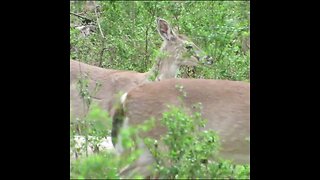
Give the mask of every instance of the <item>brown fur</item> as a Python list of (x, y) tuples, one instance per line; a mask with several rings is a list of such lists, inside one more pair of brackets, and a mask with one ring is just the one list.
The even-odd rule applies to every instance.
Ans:
[[(95, 88), (97, 83), (101, 84), (97, 93), (93, 95), (92, 99), (93, 103), (98, 103), (102, 109), (106, 110), (110, 110), (115, 96), (119, 91), (125, 92), (136, 86), (145, 82), (146, 78), (146, 74), (129, 71), (114, 70), (110, 69), (105, 69), (83, 63), (76, 61), (70, 60), (70, 82), (71, 114), (79, 118), (83, 117), (87, 113), (88, 109), (84, 103), (82, 97), (80, 97), (77, 85), (79, 78), (85, 74), (87, 74), (89, 79), (88, 83), (89, 87), (89, 92), (93, 92)], [(126, 78), (130, 76), (132, 78)]]

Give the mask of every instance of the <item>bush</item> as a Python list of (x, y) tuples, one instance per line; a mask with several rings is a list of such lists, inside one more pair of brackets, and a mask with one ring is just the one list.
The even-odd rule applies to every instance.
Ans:
[[(205, 126), (206, 121), (201, 118), (201, 114), (197, 112), (190, 116), (185, 112), (183, 108), (171, 106), (168, 111), (164, 113), (161, 122), (168, 130), (166, 134), (161, 139), (167, 147), (166, 151), (158, 149), (155, 145), (156, 140), (149, 138), (143, 139), (156, 159), (157, 164), (154, 173), (156, 177), (167, 179), (214, 178), (248, 179), (250, 175), (250, 169), (249, 165), (235, 165), (230, 161), (221, 159), (217, 155), (220, 146), (219, 139), (216, 133), (212, 131), (198, 131)], [(120, 171), (135, 161), (141, 154), (140, 150), (135, 149), (137, 141), (143, 140), (139, 138), (139, 133), (148, 131), (155, 126), (155, 119), (150, 119), (142, 124), (130, 127), (121, 131), (123, 147), (130, 152), (117, 157), (114, 153), (108, 152), (102, 152), (82, 157), (72, 162), (70, 172), (72, 178), (105, 178), (118, 179)], [(132, 178), (142, 177), (139, 174), (132, 174)]]
[[(200, 131), (201, 128), (205, 127), (205, 120), (201, 118), (201, 114), (197, 112), (190, 116), (185, 112), (186, 111), (182, 108), (171, 106), (169, 111), (164, 113), (161, 122), (167, 129), (168, 131), (166, 135), (162, 137), (162, 140), (167, 147), (167, 151), (158, 149), (154, 144), (155, 140), (147, 139), (148, 145), (152, 153), (157, 159), (156, 173), (159, 173), (160, 178), (169, 179), (175, 179), (216, 178), (230, 178), (234, 179), (243, 178), (249, 178), (250, 170), (248, 165), (243, 166), (241, 165), (235, 165), (230, 161), (220, 159), (216, 154), (219, 150), (220, 145), (218, 135), (213, 131)], [(170, 165), (165, 165), (170, 161)]]

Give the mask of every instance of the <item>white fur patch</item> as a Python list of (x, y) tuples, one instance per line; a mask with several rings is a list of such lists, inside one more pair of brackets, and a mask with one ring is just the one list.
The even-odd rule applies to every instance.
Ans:
[(127, 92), (125, 93), (121, 96), (121, 100), (120, 98), (122, 105), (124, 103), (127, 97), (128, 92), (127, 94)]

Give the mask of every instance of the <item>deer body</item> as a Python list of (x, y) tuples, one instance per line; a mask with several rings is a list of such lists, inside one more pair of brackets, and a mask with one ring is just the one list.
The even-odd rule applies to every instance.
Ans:
[[(121, 109), (124, 110), (123, 118), (126, 126), (139, 124), (151, 117), (156, 117), (156, 127), (150, 131), (139, 136), (143, 138), (148, 136), (155, 139), (160, 140), (160, 136), (164, 134), (167, 130), (159, 122), (163, 112), (167, 110), (167, 105), (181, 105), (191, 112), (196, 109), (192, 106), (201, 101), (202, 107), (202, 117), (208, 120), (205, 129), (216, 131), (220, 137), (221, 143), (221, 149), (220, 153), (221, 157), (232, 160), (236, 163), (249, 163), (250, 159), (250, 84), (245, 82), (221, 80), (187, 79), (169, 79), (157, 82), (142, 85), (130, 91), (123, 97)], [(139, 162), (150, 163), (154, 162), (151, 155), (143, 143), (138, 146), (145, 151), (135, 165), (129, 168), (132, 171), (137, 168), (142, 168)], [(112, 140), (115, 145), (117, 151), (121, 154), (123, 150), (118, 140), (116, 143), (114, 138), (121, 139), (117, 123), (119, 117), (113, 117), (113, 134)], [(183, 92), (187, 93), (181, 102), (177, 96), (182, 96)], [(182, 90), (178, 89), (182, 86)]]
[(134, 87), (144, 83), (147, 81), (146, 77), (146, 73), (139, 73), (132, 71), (126, 71), (107, 69), (101, 68), (76, 61), (70, 59), (70, 86), (71, 108), (71, 114), (81, 119), (88, 111), (87, 106), (79, 93), (78, 84), (79, 79), (81, 75), (87, 75), (88, 85), (88, 92), (94, 92), (94, 88), (98, 88), (96, 93), (90, 93), (93, 103), (98, 103), (101, 108), (105, 110), (109, 110), (112, 104), (116, 93), (121, 92), (125, 92), (129, 91)]

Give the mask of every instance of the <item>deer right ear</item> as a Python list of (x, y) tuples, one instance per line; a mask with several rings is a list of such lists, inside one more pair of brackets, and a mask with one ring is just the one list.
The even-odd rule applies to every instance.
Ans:
[(172, 30), (169, 24), (166, 20), (159, 18), (157, 18), (157, 28), (159, 33), (163, 39), (168, 41), (173, 40), (177, 37), (176, 36)]

